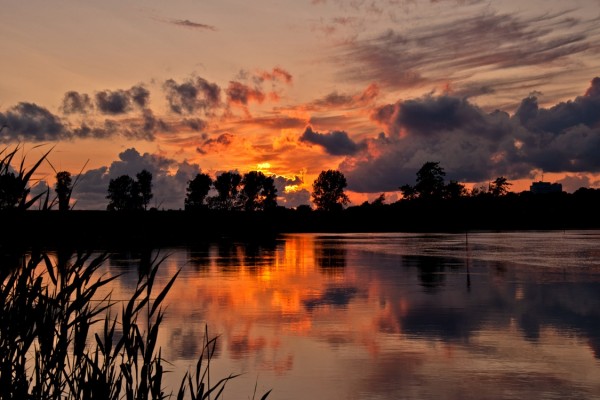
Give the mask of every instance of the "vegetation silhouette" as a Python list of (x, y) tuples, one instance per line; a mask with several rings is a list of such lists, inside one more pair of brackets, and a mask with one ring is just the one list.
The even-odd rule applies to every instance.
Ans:
[(341, 211), (350, 201), (344, 190), (347, 186), (346, 178), (340, 171), (334, 170), (328, 170), (326, 171), (322, 171), (314, 182), (313, 185), (312, 199), (318, 210), (329, 212), (336, 211)]
[(274, 179), (271, 177), (266, 177), (261, 171), (250, 171), (244, 175), (241, 183), (242, 185), (242, 189), (240, 193), (241, 197), (241, 203), (244, 211), (266, 211), (275, 209), (277, 206), (277, 190), (274, 184)]
[[(211, 384), (209, 380), (210, 363), (216, 347), (216, 338), (209, 339), (207, 331), (194, 373), (185, 373), (179, 387), (167, 392), (163, 384), (166, 361), (158, 344), (159, 327), (164, 317), (162, 305), (178, 274), (177, 272), (158, 293), (154, 293), (156, 273), (164, 259), (155, 258), (147, 270), (141, 274), (130, 299), (124, 301), (121, 312), (114, 311), (116, 305), (121, 303), (112, 301), (109, 295), (98, 297), (99, 290), (120, 276), (96, 277), (107, 255), (92, 256), (90, 252), (80, 253), (70, 258), (64, 253), (55, 264), (46, 253), (34, 251), (22, 258), (19, 267), (11, 269), (2, 268), (4, 278), (0, 286), (0, 397), (8, 399), (80, 399), (85, 398), (118, 399), (145, 399), (186, 398), (197, 399), (220, 398), (227, 382), (237, 376), (232, 374)], [(96, 324), (101, 326), (95, 334)], [(269, 391), (262, 398), (267, 398)]]
[[(110, 180), (108, 209), (122, 212), (72, 210), (58, 213), (52, 209), (58, 198), (59, 210), (65, 210), (79, 176), (69, 186), (68, 173), (58, 173), (56, 198), (50, 200), (50, 191), (31, 196), (30, 177), (48, 155), (48, 151), (27, 171), (22, 158), (19, 169), (11, 166), (21, 147), (0, 151), (0, 219), (12, 229), (0, 231), (0, 242), (10, 246), (21, 246), (21, 237), (27, 237), (30, 244), (54, 246), (67, 243), (75, 248), (97, 248), (125, 243), (155, 247), (194, 243), (209, 239), (239, 240), (274, 238), (281, 233), (308, 232), (331, 232), (450, 231), (526, 229), (583, 229), (600, 228), (600, 189), (582, 188), (573, 193), (535, 193), (527, 191), (516, 193), (508, 191), (510, 184), (505, 177), (499, 177), (487, 186), (468, 190), (457, 181), (444, 182), (445, 173), (439, 162), (426, 162), (417, 173), (416, 184), (400, 187), (406, 196), (394, 203), (387, 203), (385, 192), (370, 202), (344, 208), (348, 201), (344, 190), (347, 184), (342, 172), (332, 170), (323, 171), (313, 185), (316, 210), (307, 205), (292, 209), (276, 206), (276, 192), (272, 179), (257, 171), (251, 171), (243, 176), (234, 171), (220, 174), (211, 187), (209, 176), (201, 174), (189, 182), (185, 210), (153, 210), (143, 212), (152, 196), (151, 173), (139, 173), (136, 180), (126, 175)], [(32, 226), (45, 226), (49, 230), (35, 230)]]
[(24, 210), (28, 209), (46, 194), (45, 203), (48, 209), (49, 191), (34, 196), (30, 196), (31, 187), (30, 182), (32, 176), (53, 149), (49, 150), (41, 156), (31, 168), (25, 169), (25, 155), (22, 156), (17, 171), (11, 166), (15, 157), (23, 148), (18, 145), (9, 150), (8, 146), (0, 150), (0, 181), (0, 210), (9, 210), (13, 209)]
[(146, 210), (149, 202), (153, 196), (152, 191), (152, 174), (146, 170), (143, 170), (136, 175), (137, 180), (132, 178), (128, 175), (122, 175), (116, 178), (110, 180), (108, 188), (108, 194), (106, 197), (109, 201), (107, 208), (110, 211), (121, 211)]
[(205, 209), (207, 205), (205, 201), (211, 188), (213, 182), (211, 177), (208, 174), (198, 173), (193, 180), (188, 181), (188, 185), (186, 189), (186, 197), (184, 201), (184, 209), (189, 211)]
[(73, 188), (72, 185), (73, 185), (71, 175), (68, 171), (61, 171), (56, 174), (56, 178), (55, 191), (57, 195), (58, 199), (58, 205), (59, 211), (69, 211), (69, 206), (70, 200)]
[(220, 210), (238, 210), (241, 205), (239, 193), (240, 193), (242, 178), (240, 174), (236, 172), (224, 172), (218, 176), (213, 183), (214, 188), (217, 192), (217, 194), (208, 198), (208, 203), (210, 208)]

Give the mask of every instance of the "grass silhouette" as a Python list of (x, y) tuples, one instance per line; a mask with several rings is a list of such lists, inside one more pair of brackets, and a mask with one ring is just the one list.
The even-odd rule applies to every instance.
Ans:
[(162, 303), (176, 279), (177, 274), (155, 295), (155, 277), (163, 259), (154, 259), (145, 273), (141, 273), (135, 290), (129, 299), (123, 303), (112, 301), (110, 295), (98, 296), (99, 290), (120, 276), (106, 277), (99, 274), (98, 270), (105, 260), (107, 255), (95, 256), (88, 252), (54, 262), (44, 252), (34, 252), (20, 259), (20, 264), (12, 267), (5, 265), (0, 267), (0, 399), (169, 399), (217, 399), (221, 397), (228, 381), (238, 375), (229, 375), (211, 384), (209, 370), (216, 346), (216, 338), (209, 339), (207, 331), (194, 373), (185, 373), (178, 388), (167, 389), (162, 385), (166, 370), (158, 340), (159, 328), (164, 316)]

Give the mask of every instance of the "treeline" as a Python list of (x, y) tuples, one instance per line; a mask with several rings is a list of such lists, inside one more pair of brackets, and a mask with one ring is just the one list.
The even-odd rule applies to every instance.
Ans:
[[(30, 195), (29, 180), (43, 158), (29, 170), (8, 168), (16, 151), (7, 153), (0, 161), (0, 217), (9, 229), (2, 238), (18, 237), (18, 230), (25, 236), (33, 234), (29, 227), (38, 226), (40, 221), (54, 233), (38, 231), (40, 240), (84, 240), (116, 241), (133, 239), (142, 241), (156, 240), (158, 245), (168, 239), (177, 242), (227, 236), (265, 236), (291, 232), (459, 231), (489, 229), (575, 229), (600, 228), (600, 189), (582, 188), (571, 194), (563, 192), (543, 194), (509, 192), (510, 183), (505, 177), (498, 177), (487, 186), (468, 190), (458, 181), (445, 182), (445, 172), (438, 162), (427, 162), (417, 171), (415, 184), (398, 186), (403, 195), (401, 200), (387, 204), (384, 193), (373, 201), (351, 206), (345, 191), (347, 183), (343, 173), (334, 170), (322, 171), (312, 186), (312, 206), (307, 204), (291, 210), (277, 205), (277, 192), (273, 179), (256, 170), (242, 175), (235, 172), (225, 172), (214, 179), (203, 173), (189, 181), (183, 211), (159, 211), (148, 206), (152, 197), (152, 174), (143, 170), (133, 178), (126, 175), (111, 180), (107, 189), (108, 209), (116, 212), (70, 210), (70, 198), (77, 184), (66, 171), (57, 172), (54, 198), (49, 191), (34, 197)], [(63, 212), (48, 212), (56, 203)], [(39, 210), (14, 214), (13, 210), (33, 209)]]
[[(187, 183), (186, 194), (183, 204), (185, 211), (211, 210), (256, 212), (261, 211), (271, 211), (278, 208), (277, 191), (273, 177), (267, 176), (261, 171), (251, 171), (242, 175), (237, 172), (223, 172), (213, 180), (208, 174), (200, 173)], [(15, 170), (11, 164), (20, 147), (16, 147), (11, 152), (6, 148), (0, 151), (0, 210), (25, 210), (37, 205), (39, 210), (50, 210), (57, 206), (60, 211), (68, 211), (75, 207), (72, 197), (81, 174), (74, 180), (68, 171), (56, 171), (54, 193), (48, 188), (46, 192), (31, 196), (30, 179), (40, 165), (48, 156), (49, 152), (43, 155), (30, 170), (24, 169), (24, 159), (21, 160), (19, 170)], [(125, 174), (110, 180), (107, 189), (107, 211), (136, 211), (157, 209), (149, 206), (153, 197), (153, 175), (145, 169), (136, 174), (135, 178)], [(313, 200), (318, 210), (339, 211), (350, 201), (344, 191), (347, 185), (345, 177), (338, 171), (329, 170), (321, 173), (313, 185)], [(309, 204), (302, 208), (312, 208)]]

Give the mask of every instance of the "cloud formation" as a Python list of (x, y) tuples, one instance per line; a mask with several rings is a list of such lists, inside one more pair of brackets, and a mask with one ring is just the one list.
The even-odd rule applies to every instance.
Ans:
[(201, 30), (205, 30), (216, 31), (216, 29), (214, 26), (201, 23), (195, 22), (185, 19), (186, 20), (177, 19), (175, 20), (171, 20), (170, 22), (175, 25), (193, 29)]
[[(129, 139), (154, 140), (158, 132), (168, 132), (172, 129), (161, 119), (154, 116), (151, 110), (147, 109), (143, 110), (141, 116), (120, 120), (105, 119), (104, 121), (84, 121), (74, 124), (42, 107), (32, 103), (21, 102), (0, 114), (0, 124), (8, 127), (3, 130), (0, 137), (3, 142), (23, 141), (27, 142), (54, 141), (91, 138), (104, 139), (119, 136)], [(78, 96), (68, 95), (70, 99), (74, 99)]]
[(200, 154), (206, 154), (210, 151), (217, 151), (228, 147), (232, 144), (233, 140), (233, 135), (229, 133), (224, 133), (215, 138), (206, 138), (195, 150)]
[(346, 132), (342, 131), (334, 131), (326, 133), (314, 132), (310, 126), (305, 129), (299, 140), (306, 143), (315, 144), (321, 146), (328, 154), (337, 156), (344, 155), (352, 155), (358, 152), (362, 148), (364, 147), (364, 144), (357, 144), (350, 138)]
[(583, 96), (545, 108), (539, 107), (536, 96), (525, 97), (514, 116), (502, 111), (487, 113), (467, 100), (447, 95), (435, 96), (431, 95), (383, 106), (373, 112), (372, 119), (382, 125), (385, 133), (367, 142), (366, 149), (345, 160), (340, 167), (347, 177), (350, 189), (361, 192), (394, 191), (402, 184), (414, 182), (416, 172), (426, 161), (439, 161), (446, 171), (448, 179), (471, 182), (479, 182), (503, 175), (512, 179), (530, 177), (536, 169), (547, 172), (600, 173), (600, 115), (594, 111), (600, 109), (600, 79), (595, 78)]
[[(153, 186), (152, 191), (154, 195), (151, 206), (161, 209), (179, 209), (183, 208), (188, 182), (202, 171), (199, 165), (185, 160), (181, 162), (161, 155), (148, 153), (140, 153), (136, 148), (129, 148), (118, 154), (118, 160), (113, 162), (109, 165), (87, 171), (79, 178), (79, 182), (74, 191), (73, 197), (76, 201), (75, 209), (106, 209), (108, 202), (106, 198), (109, 181), (123, 175), (133, 176), (145, 169), (153, 175)], [(278, 203), (287, 207), (295, 207), (301, 204), (310, 204), (310, 193), (304, 189), (297, 189), (286, 192), (285, 188), (302, 184), (302, 179), (296, 176), (292, 179), (280, 176), (273, 176), (275, 185), (278, 191)]]
[[(514, 68), (537, 66), (539, 77), (555, 69), (561, 73), (570, 73), (564, 67), (565, 63), (581, 62), (575, 58), (593, 49), (600, 33), (600, 28), (595, 19), (579, 20), (566, 13), (547, 13), (540, 16), (524, 17), (514, 14), (503, 14), (485, 11), (480, 14), (437, 23), (433, 22), (414, 28), (392, 29), (370, 38), (361, 38), (342, 44), (338, 60), (343, 72), (342, 76), (360, 82), (377, 82), (388, 88), (403, 89), (430, 84), (442, 84), (449, 81), (458, 82), (469, 79), (481, 72)], [(491, 88), (509, 78), (497, 77), (495, 81), (485, 82)], [(559, 37), (553, 33), (563, 32)], [(560, 69), (555, 68), (560, 60)], [(533, 78), (530, 72), (528, 78)]]
[(265, 93), (261, 89), (257, 87), (253, 88), (249, 86), (239, 82), (235, 81), (231, 81), (226, 91), (227, 96), (229, 103), (235, 104), (243, 106), (247, 106), (249, 102), (262, 103), (265, 99)]
[[(202, 172), (197, 164), (191, 164), (186, 161), (181, 162), (155, 154), (146, 153), (142, 154), (134, 148), (129, 148), (119, 154), (117, 161), (112, 162), (110, 166), (105, 166), (85, 172), (80, 178), (78, 186), (75, 188), (73, 196), (76, 200), (76, 209), (105, 209), (108, 203), (106, 198), (109, 181), (122, 175), (128, 175), (132, 177), (144, 169), (153, 174), (153, 186), (152, 190), (154, 195), (151, 206), (159, 208), (172, 209), (182, 209), (188, 181), (194, 178), (196, 174)], [(175, 170), (174, 175), (169, 171)]]
[(142, 109), (146, 107), (150, 94), (148, 90), (139, 84), (128, 90), (122, 90), (122, 89), (113, 91), (107, 90), (99, 92), (95, 94), (95, 103), (97, 110), (104, 114), (115, 115), (124, 114), (132, 110), (134, 106)]
[(176, 82), (173, 78), (164, 82), (163, 87), (170, 110), (174, 113), (179, 114), (193, 114), (200, 110), (205, 113), (209, 113), (221, 106), (221, 89), (216, 83), (211, 83), (199, 76), (194, 79), (189, 79), (181, 83)]
[(353, 94), (339, 93), (336, 91), (330, 93), (323, 97), (311, 102), (302, 108), (308, 111), (339, 110), (348, 109), (355, 109), (365, 107), (373, 103), (379, 95), (380, 89), (378, 85), (372, 82), (363, 92)]
[(150, 93), (142, 84), (134, 86), (127, 90), (120, 89), (116, 90), (106, 90), (95, 93), (93, 102), (88, 94), (71, 91), (65, 93), (60, 109), (65, 115), (74, 114), (85, 114), (95, 109), (102, 114), (109, 115), (120, 115), (125, 114), (131, 111), (135, 108), (144, 110), (147, 106), (149, 101)]
[(48, 110), (33, 103), (21, 102), (10, 108), (4, 113), (0, 113), (0, 126), (6, 125), (8, 127), (2, 131), (1, 135), (2, 141), (31, 141), (35, 142), (44, 141), (52, 141), (72, 138), (74, 134), (62, 121), (59, 117), (52, 113)]
[(62, 104), (60, 108), (64, 114), (84, 114), (93, 109), (93, 105), (92, 101), (88, 95), (84, 93), (81, 94), (75, 91), (70, 91), (65, 93)]

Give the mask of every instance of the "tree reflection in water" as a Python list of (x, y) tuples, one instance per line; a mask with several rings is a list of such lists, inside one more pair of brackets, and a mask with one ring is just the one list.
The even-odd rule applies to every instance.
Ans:
[(332, 241), (324, 240), (322, 241), (315, 241), (314, 247), (315, 261), (318, 266), (320, 271), (324, 274), (333, 276), (338, 275), (343, 275), (346, 265), (347, 251), (343, 242), (339, 241)]

